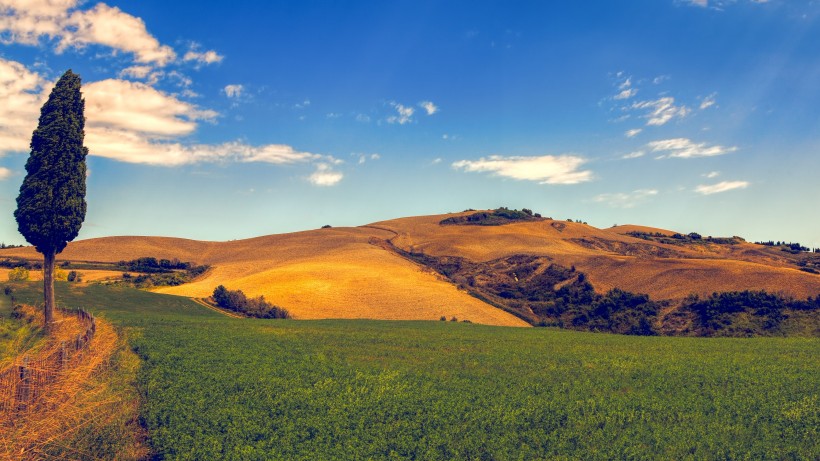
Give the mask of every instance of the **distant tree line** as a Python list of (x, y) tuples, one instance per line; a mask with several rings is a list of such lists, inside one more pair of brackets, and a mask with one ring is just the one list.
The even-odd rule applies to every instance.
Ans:
[(128, 261), (118, 261), (117, 266), (124, 269), (135, 272), (148, 273), (167, 273), (176, 270), (187, 270), (194, 265), (188, 262), (181, 262), (177, 259), (159, 259), (152, 257), (142, 257)]
[[(514, 222), (533, 221), (543, 219), (541, 213), (534, 213), (531, 209), (524, 208), (521, 210), (510, 209), (506, 207), (501, 207), (488, 212), (477, 212), (470, 215), (447, 218), (439, 222), (442, 225), (476, 225), (493, 226), (507, 224)], [(464, 211), (474, 211), (471, 208)]]
[(709, 236), (704, 238), (701, 234), (694, 232), (686, 234), (675, 233), (668, 235), (658, 232), (650, 232), (631, 231), (626, 233), (627, 235), (645, 240), (654, 241), (667, 244), (698, 243), (703, 242), (724, 245), (729, 245), (736, 244), (746, 241), (741, 237), (736, 236), (732, 237), (715, 237)]
[(781, 251), (785, 251), (794, 253), (807, 252), (811, 252), (820, 253), (820, 248), (814, 248), (812, 249), (795, 242), (775, 241), (766, 241), (754, 242), (757, 244), (766, 246), (779, 247), (783, 247)]
[[(196, 265), (190, 262), (181, 262), (177, 259), (159, 259), (152, 257), (143, 257), (128, 261), (119, 261), (116, 266), (126, 271), (122, 277), (122, 283), (140, 288), (149, 288), (157, 286), (178, 286), (191, 281), (206, 272), (211, 266), (205, 265)], [(131, 271), (141, 273), (138, 275), (131, 275)]]
[(42, 270), (42, 263), (38, 262), (31, 262), (27, 260), (19, 258), (8, 258), (0, 261), (0, 267), (2, 267), (10, 269), (14, 269), (20, 267), (30, 270)]
[(254, 298), (249, 298), (240, 290), (228, 290), (223, 285), (219, 285), (214, 291), (212, 296), (214, 301), (219, 307), (246, 315), (251, 317), (269, 319), (286, 319), (291, 317), (287, 310), (269, 303), (261, 296)]
[(4, 243), (0, 243), (0, 249), (23, 248), (22, 247), (25, 245), (12, 245), (14, 244), (8, 245)]

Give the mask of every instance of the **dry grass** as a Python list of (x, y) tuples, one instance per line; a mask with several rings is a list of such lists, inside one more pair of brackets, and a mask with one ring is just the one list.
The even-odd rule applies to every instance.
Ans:
[[(59, 373), (55, 381), (47, 385), (27, 410), (0, 417), (0, 459), (17, 460), (32, 460), (141, 459), (149, 453), (141, 439), (141, 430), (136, 422), (138, 400), (132, 388), (116, 382), (111, 376), (135, 375), (138, 361), (118, 337), (113, 327), (103, 320), (97, 318), (97, 331), (89, 346), (74, 356), (68, 366)], [(71, 341), (83, 328), (75, 316), (56, 313), (57, 325), (54, 338), (46, 346), (35, 352), (35, 357), (47, 356), (60, 346), (60, 341)], [(29, 315), (41, 316), (38, 311), (29, 310)]]
[[(82, 281), (87, 283), (120, 278), (122, 274), (122, 271), (105, 270), (79, 270)], [(29, 270), (29, 281), (43, 281), (43, 276), (42, 271), (38, 270)], [(0, 284), (8, 280), (8, 273), (12, 270), (5, 268), (0, 268)], [(68, 271), (74, 269), (61, 269), (59, 269), (67, 273)]]

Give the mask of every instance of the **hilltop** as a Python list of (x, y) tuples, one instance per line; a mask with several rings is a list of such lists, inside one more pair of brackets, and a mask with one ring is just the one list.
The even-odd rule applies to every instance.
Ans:
[[(598, 294), (616, 288), (632, 293), (646, 293), (652, 300), (678, 303), (691, 294), (706, 296), (714, 292), (761, 290), (801, 299), (820, 294), (820, 276), (807, 271), (816, 261), (812, 254), (793, 254), (774, 247), (750, 243), (738, 238), (712, 238), (641, 226), (623, 226), (601, 229), (579, 222), (561, 221), (539, 216), (505, 213), (513, 218), (497, 217), (492, 210), (470, 212), (401, 218), (350, 228), (329, 228), (224, 242), (211, 242), (159, 237), (109, 237), (72, 242), (57, 260), (75, 263), (91, 261), (113, 263), (147, 256), (193, 262), (210, 266), (209, 270), (189, 284), (154, 288), (158, 292), (200, 298), (208, 297), (218, 285), (242, 290), (250, 296), (262, 296), (302, 319), (339, 318), (413, 319), (434, 320), (443, 317), (488, 324), (525, 326), (533, 321), (525, 311), (505, 302), (497, 287), (524, 282), (522, 268), (529, 267), (526, 281), (551, 280), (556, 290), (561, 286), (588, 282)], [(31, 247), (0, 250), (0, 257), (39, 258)], [(498, 301), (487, 293), (499, 294)], [(543, 275), (550, 268), (550, 279)]]

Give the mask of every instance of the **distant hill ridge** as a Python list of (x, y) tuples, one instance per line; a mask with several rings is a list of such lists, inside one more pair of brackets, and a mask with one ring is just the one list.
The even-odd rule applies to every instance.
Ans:
[[(492, 219), (498, 218), (498, 210), (471, 210), (460, 213), (402, 218), (349, 228), (329, 228), (224, 242), (209, 242), (163, 237), (106, 237), (72, 242), (57, 261), (100, 261), (115, 262), (149, 256), (210, 265), (212, 269), (194, 282), (175, 287), (162, 287), (156, 291), (192, 297), (208, 297), (218, 285), (241, 290), (249, 296), (261, 296), (288, 310), (296, 318), (334, 318), (437, 319), (443, 316), (489, 324), (526, 326), (521, 318), (470, 295), (469, 290), (433, 269), (393, 251), (380, 241), (404, 252), (437, 258), (452, 257), (478, 264), (524, 255), (581, 273), (598, 294), (615, 288), (632, 293), (645, 293), (654, 301), (679, 302), (692, 293), (704, 297), (714, 292), (761, 290), (801, 299), (820, 294), (820, 276), (805, 270), (817, 266), (817, 254), (792, 254), (773, 247), (745, 242), (717, 243), (703, 239), (695, 243), (633, 237), (629, 233), (656, 234), (670, 237), (677, 232), (633, 225), (601, 229), (582, 223), (535, 216), (533, 212), (501, 209), (522, 219), (508, 219), (499, 225), (460, 225), (479, 213)], [(39, 258), (31, 247), (0, 249), (0, 261), (5, 257)]]

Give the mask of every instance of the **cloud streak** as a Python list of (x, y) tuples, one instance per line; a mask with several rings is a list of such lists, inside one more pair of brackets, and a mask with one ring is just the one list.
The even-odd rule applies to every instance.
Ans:
[(647, 148), (652, 152), (661, 153), (657, 158), (690, 158), (718, 156), (737, 151), (737, 147), (733, 146), (729, 147), (718, 145), (709, 145), (705, 143), (696, 143), (686, 138), (675, 138), (663, 140), (654, 141), (647, 144)]
[(695, 188), (695, 192), (705, 195), (710, 195), (729, 191), (737, 189), (743, 189), (748, 187), (750, 183), (746, 181), (725, 181), (710, 185), (700, 185)]
[(598, 195), (592, 199), (595, 202), (607, 204), (612, 207), (623, 208), (632, 208), (649, 197), (657, 195), (658, 191), (654, 189), (641, 189), (626, 193), (606, 193)]
[(497, 176), (519, 180), (534, 181), (540, 184), (576, 184), (592, 180), (592, 172), (588, 170), (580, 170), (581, 166), (587, 162), (584, 158), (575, 155), (515, 156), (508, 157), (495, 155), (475, 160), (463, 160), (457, 161), (452, 164), (453, 169), (469, 172), (490, 173)]
[(675, 98), (667, 96), (654, 100), (638, 102), (632, 104), (631, 109), (643, 110), (647, 112), (643, 117), (647, 119), (647, 126), (661, 126), (676, 118), (683, 118), (688, 115), (691, 111), (687, 106), (675, 106)]

